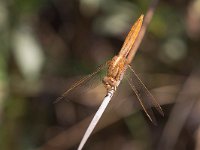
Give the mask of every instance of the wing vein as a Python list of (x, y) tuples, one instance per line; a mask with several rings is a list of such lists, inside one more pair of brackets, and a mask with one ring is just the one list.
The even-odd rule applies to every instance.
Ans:
[(139, 102), (145, 112), (145, 113), (152, 123), (153, 121), (153, 120), (146, 109), (139, 95), (139, 94), (134, 85), (132, 85), (130, 80), (127, 78), (126, 78), (128, 82), (128, 84), (129, 84), (136, 95), (138, 100), (139, 100)]
[(149, 95), (153, 103), (153, 104), (158, 112), (163, 116), (164, 116), (164, 113), (161, 107), (153, 96), (149, 91), (147, 88), (138, 76), (135, 72), (130, 65), (128, 65), (129, 69), (133, 72), (134, 75), (137, 79), (139, 83), (144, 89), (147, 95), (148, 94)]
[(84, 77), (78, 81), (76, 82), (67, 90), (59, 97), (54, 101), (54, 104), (59, 102), (61, 100), (71, 91), (77, 87), (81, 85), (85, 82), (89, 80), (100, 71), (108, 64), (106, 63), (102, 65), (97, 68), (96, 71)]

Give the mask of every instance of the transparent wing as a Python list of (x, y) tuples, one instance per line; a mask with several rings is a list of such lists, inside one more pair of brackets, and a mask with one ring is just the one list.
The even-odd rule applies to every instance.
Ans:
[(144, 111), (149, 119), (154, 123), (156, 122), (156, 120), (154, 116), (153, 111), (152, 112), (151, 107), (154, 106), (159, 113), (163, 116), (164, 116), (164, 114), (161, 107), (154, 97), (153, 96), (146, 87), (138, 76), (135, 72), (131, 67), (129, 64), (128, 68), (130, 69), (131, 73), (131, 75), (130, 76), (126, 76), (126, 78), (133, 91), (134, 91)]
[(101, 80), (100, 80), (101, 78), (99, 74), (99, 76), (95, 76), (99, 73), (107, 66), (107, 63), (104, 63), (106, 64), (100, 66), (92, 73), (84, 77), (78, 81), (76, 82), (67, 90), (59, 97), (54, 101), (54, 103), (58, 103), (61, 100), (66, 97), (66, 96), (71, 97), (77, 96), (84, 92), (88, 90), (88, 88), (91, 88), (97, 86)]

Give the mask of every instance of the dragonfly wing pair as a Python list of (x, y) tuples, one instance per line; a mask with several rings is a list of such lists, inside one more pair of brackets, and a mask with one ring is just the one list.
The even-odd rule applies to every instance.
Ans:
[[(152, 110), (151, 107), (155, 107), (158, 112), (163, 116), (164, 116), (164, 114), (160, 105), (159, 104), (146, 87), (138, 76), (130, 65), (128, 65), (128, 70), (127, 70), (130, 74), (125, 76), (128, 83), (129, 84), (136, 95), (142, 108), (147, 116), (150, 120), (152, 122), (155, 124), (156, 124), (156, 120), (155, 118)], [(99, 66), (96, 70), (96, 71), (86, 76), (80, 80), (76, 82), (66, 91), (59, 97), (54, 101), (54, 103), (58, 103), (59, 101), (63, 99), (67, 96), (67, 99), (69, 100), (68, 96), (69, 97), (74, 97), (70, 95), (76, 95), (74, 96), (80, 95), (81, 91), (84, 92), (88, 90), (92, 87), (94, 87), (98, 85), (101, 81), (101, 77), (100, 77), (96, 74), (99, 74), (102, 70), (106, 68), (107, 64), (106, 62), (106, 64)]]
[(73, 97), (79, 95), (84, 92), (88, 91), (89, 89), (93, 88), (98, 85), (99, 85), (99, 82), (101, 82), (101, 77), (98, 77), (101, 75), (96, 75), (102, 72), (101, 71), (105, 69), (107, 65), (107, 64), (107, 63), (100, 66), (92, 73), (84, 77), (76, 82), (67, 90), (59, 97), (53, 102), (56, 103), (57, 103), (62, 100), (66, 97), (68, 98), (65, 98), (69, 100), (69, 97)]
[(158, 112), (163, 116), (164, 116), (164, 114), (161, 107), (154, 97), (153, 96), (149, 91), (141, 80), (130, 65), (128, 65), (128, 70), (129, 68), (130, 74), (128, 75), (126, 75), (126, 79), (134, 92), (136, 94), (137, 98), (138, 99), (140, 104), (148, 118), (155, 124), (156, 124), (156, 120), (152, 110), (151, 107), (155, 107)]

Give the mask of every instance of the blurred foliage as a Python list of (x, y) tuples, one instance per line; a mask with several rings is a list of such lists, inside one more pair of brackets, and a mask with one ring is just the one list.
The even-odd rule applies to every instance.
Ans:
[[(125, 37), (131, 26), (136, 19), (141, 13), (145, 13), (150, 3), (151, 2), (147, 0), (50, 0), (0, 0), (0, 49), (1, 53), (0, 58), (0, 149), (5, 150), (9, 150), (13, 149), (18, 150), (36, 149), (61, 132), (65, 129), (74, 125), (96, 110), (97, 106), (93, 107), (88, 107), (81, 104), (70, 104), (69, 108), (66, 103), (61, 106), (53, 105), (53, 102), (78, 76), (87, 74), (91, 72), (98, 66), (104, 63), (113, 56), (118, 53)], [(158, 5), (147, 33), (133, 62), (133, 66), (138, 73), (143, 73), (142, 78), (147, 85), (154, 88), (163, 87), (168, 85), (181, 84), (184, 82), (183, 78), (187, 78), (194, 68), (197, 68), (199, 64), (200, 48), (200, 0), (162, 0)], [(109, 141), (105, 144), (103, 140), (107, 133), (103, 130), (95, 136), (93, 142), (88, 142), (93, 146), (87, 148), (92, 150), (95, 143), (98, 145), (96, 149), (100, 149), (104, 146), (105, 149), (112, 149), (112, 142), (117, 143), (121, 146), (119, 149), (131, 149), (130, 146), (135, 146), (135, 149), (154, 149), (164, 126), (166, 122), (173, 104), (162, 106), (167, 113), (165, 118), (157, 118), (160, 125), (157, 130), (145, 121), (139, 112), (127, 117), (112, 125), (114, 134), (109, 136), (111, 143), (109, 146)], [(186, 138), (183, 134), (189, 130), (186, 128), (180, 137), (180, 141), (190, 141), (192, 134)], [(181, 142), (177, 142), (177, 149), (178, 149)], [(190, 142), (187, 149), (193, 146)], [(115, 139), (116, 135), (120, 136)], [(146, 146), (140, 147), (145, 144)]]

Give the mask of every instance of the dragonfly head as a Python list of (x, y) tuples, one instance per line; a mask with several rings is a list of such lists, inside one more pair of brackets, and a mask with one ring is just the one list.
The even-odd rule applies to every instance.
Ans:
[(102, 81), (107, 91), (110, 91), (114, 89), (115, 90), (116, 90), (117, 84), (116, 80), (115, 79), (111, 77), (105, 76)]

